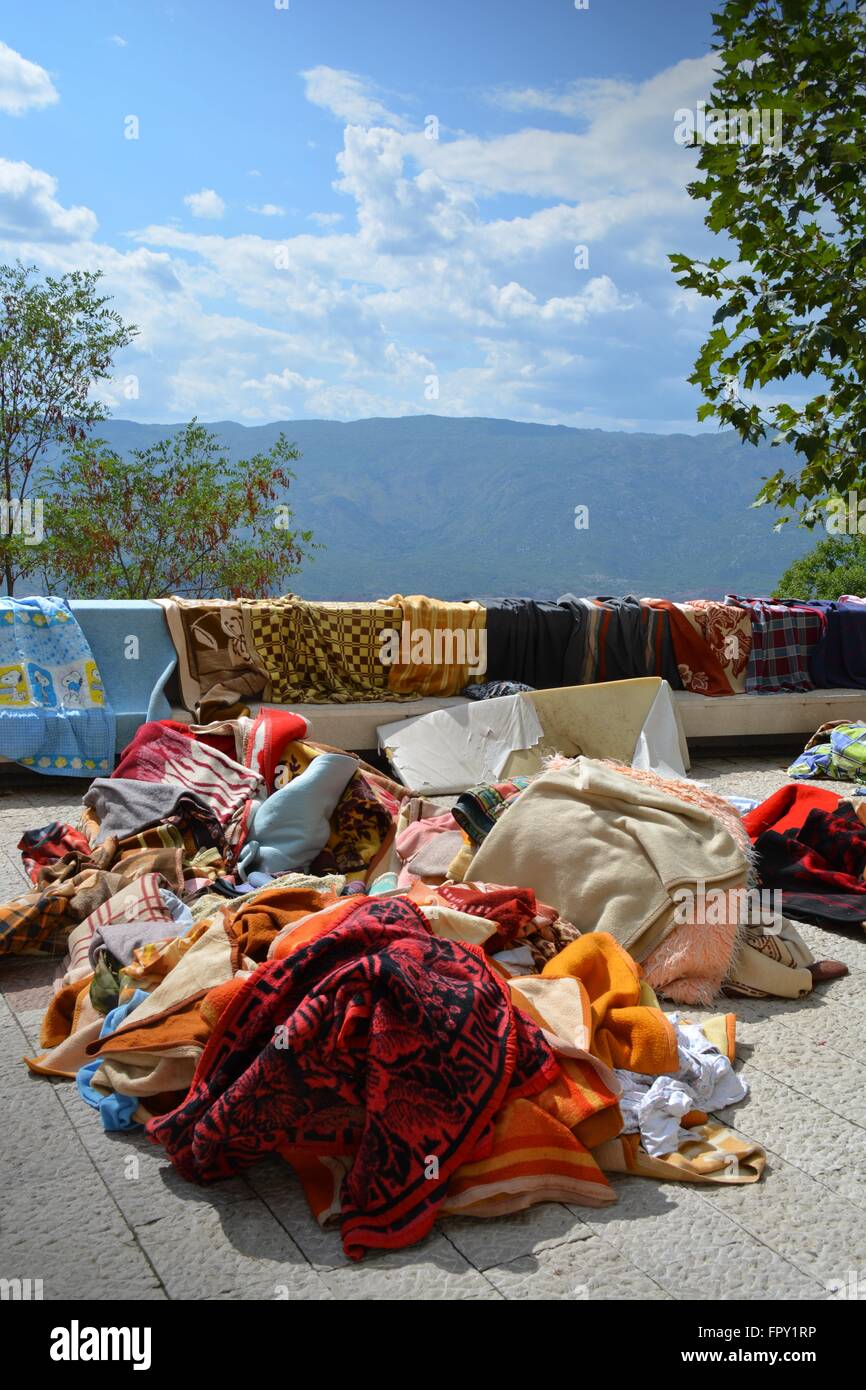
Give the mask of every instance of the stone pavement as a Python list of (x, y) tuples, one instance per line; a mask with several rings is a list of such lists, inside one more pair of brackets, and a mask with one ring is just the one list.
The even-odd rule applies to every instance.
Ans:
[[(833, 934), (805, 926), (802, 933), (816, 954), (846, 960), (852, 973), (798, 1003), (728, 1001), (738, 1014), (739, 1060), (751, 1085), (750, 1099), (719, 1118), (766, 1147), (769, 1163), (761, 1184), (715, 1189), (614, 1177), (620, 1201), (602, 1212), (550, 1203), (521, 1214), (487, 1221), (447, 1218), (421, 1246), (352, 1263), (343, 1257), (337, 1232), (323, 1232), (310, 1217), (294, 1176), (277, 1161), (262, 1162), (242, 1177), (204, 1190), (184, 1183), (143, 1136), (107, 1136), (72, 1084), (32, 1077), (19, 1059), (34, 1048), (55, 965), (45, 962), (0, 960), (0, 1279), (42, 1279), (44, 1298), (209, 1299), (827, 1299), (829, 1287), (857, 1279), (866, 1295), (866, 944), (859, 932)], [(47, 779), (0, 793), (0, 892), (5, 900), (26, 887), (15, 846), (22, 830), (56, 819), (75, 820), (81, 784)], [(718, 792), (764, 797), (784, 783), (785, 755), (739, 758), (708, 754), (691, 772)]]

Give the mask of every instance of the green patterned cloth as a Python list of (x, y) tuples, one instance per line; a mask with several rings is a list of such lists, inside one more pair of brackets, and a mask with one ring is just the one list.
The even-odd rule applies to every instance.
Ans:
[(788, 776), (797, 780), (820, 779), (860, 781), (866, 778), (866, 722), (856, 721), (822, 726), (802, 753), (788, 769)]

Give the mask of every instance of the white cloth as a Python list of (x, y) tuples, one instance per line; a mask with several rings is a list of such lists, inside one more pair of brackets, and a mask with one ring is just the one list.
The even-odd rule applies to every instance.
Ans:
[(527, 969), (533, 970), (533, 958), (531, 950), (528, 946), (522, 945), (495, 953), (491, 958), (504, 968), (510, 976), (519, 976), (525, 973)]
[(471, 701), (455, 708), (441, 709), (419, 717), (378, 727), (379, 749), (384, 750), (401, 781), (421, 794), (443, 794), (463, 791), (469, 787), (497, 781), (511, 753), (532, 748), (543, 738), (543, 729), (533, 704), (523, 693), (479, 701)]
[(632, 759), (632, 766), (637, 769), (654, 771), (661, 776), (669, 778), (682, 778), (687, 776), (682, 753), (681, 732), (669, 684), (663, 680), (638, 736)]
[[(668, 777), (686, 777), (687, 747), (668, 683), (660, 679), (632, 749), (617, 750), (605, 725), (614, 717), (609, 706), (625, 708), (627, 724), (632, 725), (635, 701), (645, 702), (648, 691), (633, 688), (653, 684), (648, 680), (614, 683), (607, 688), (605, 719), (599, 721), (600, 705), (588, 697), (593, 688), (601, 692), (603, 686), (527, 692), (480, 701), (473, 701), (377, 727), (379, 746), (387, 755), (399, 779), (419, 793), (440, 795), (499, 780), (513, 756), (531, 752), (544, 743), (548, 752), (558, 749), (556, 727), (567, 734), (570, 742), (582, 746), (587, 736), (596, 757), (615, 757)], [(544, 754), (540, 748), (537, 758), (504, 774), (541, 772)], [(630, 688), (624, 706), (617, 706), (616, 684)], [(554, 721), (551, 729), (544, 726), (545, 717)]]
[(709, 1112), (740, 1102), (748, 1095), (748, 1085), (734, 1071), (730, 1062), (704, 1035), (697, 1025), (679, 1023), (679, 1014), (668, 1015), (677, 1035), (679, 1069), (675, 1075), (654, 1076), (618, 1069), (616, 1073), (622, 1087), (620, 1102), (624, 1133), (640, 1133), (642, 1147), (650, 1157), (659, 1157), (677, 1150), (690, 1136), (678, 1121), (693, 1109)]

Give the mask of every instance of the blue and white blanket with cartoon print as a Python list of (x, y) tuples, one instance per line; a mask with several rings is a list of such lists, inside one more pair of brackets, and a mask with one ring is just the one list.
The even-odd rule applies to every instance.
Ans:
[(0, 598), (0, 756), (45, 774), (83, 777), (109, 775), (114, 763), (115, 716), (107, 701), (101, 677), (84, 634), (64, 599), (54, 597)]

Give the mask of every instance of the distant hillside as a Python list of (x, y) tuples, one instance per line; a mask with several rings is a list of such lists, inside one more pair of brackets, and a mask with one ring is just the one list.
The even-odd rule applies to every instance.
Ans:
[[(449, 598), (514, 594), (556, 599), (562, 592), (711, 597), (731, 590), (744, 594), (768, 593), (788, 564), (818, 540), (791, 524), (775, 536), (771, 510), (750, 508), (761, 479), (783, 463), (782, 451), (742, 446), (734, 433), (669, 436), (554, 427), (494, 419), (417, 416), (340, 422), (303, 420), (248, 427), (229, 421), (210, 424), (236, 458), (267, 449), (282, 428), (302, 451), (290, 497), (298, 520), (328, 547), (286, 585), (275, 575), (274, 592), (288, 587), (307, 597), (344, 598), (418, 592)], [(98, 430), (119, 452), (147, 445), (177, 427), (112, 420)], [(575, 506), (589, 507), (589, 529), (575, 530)]]

